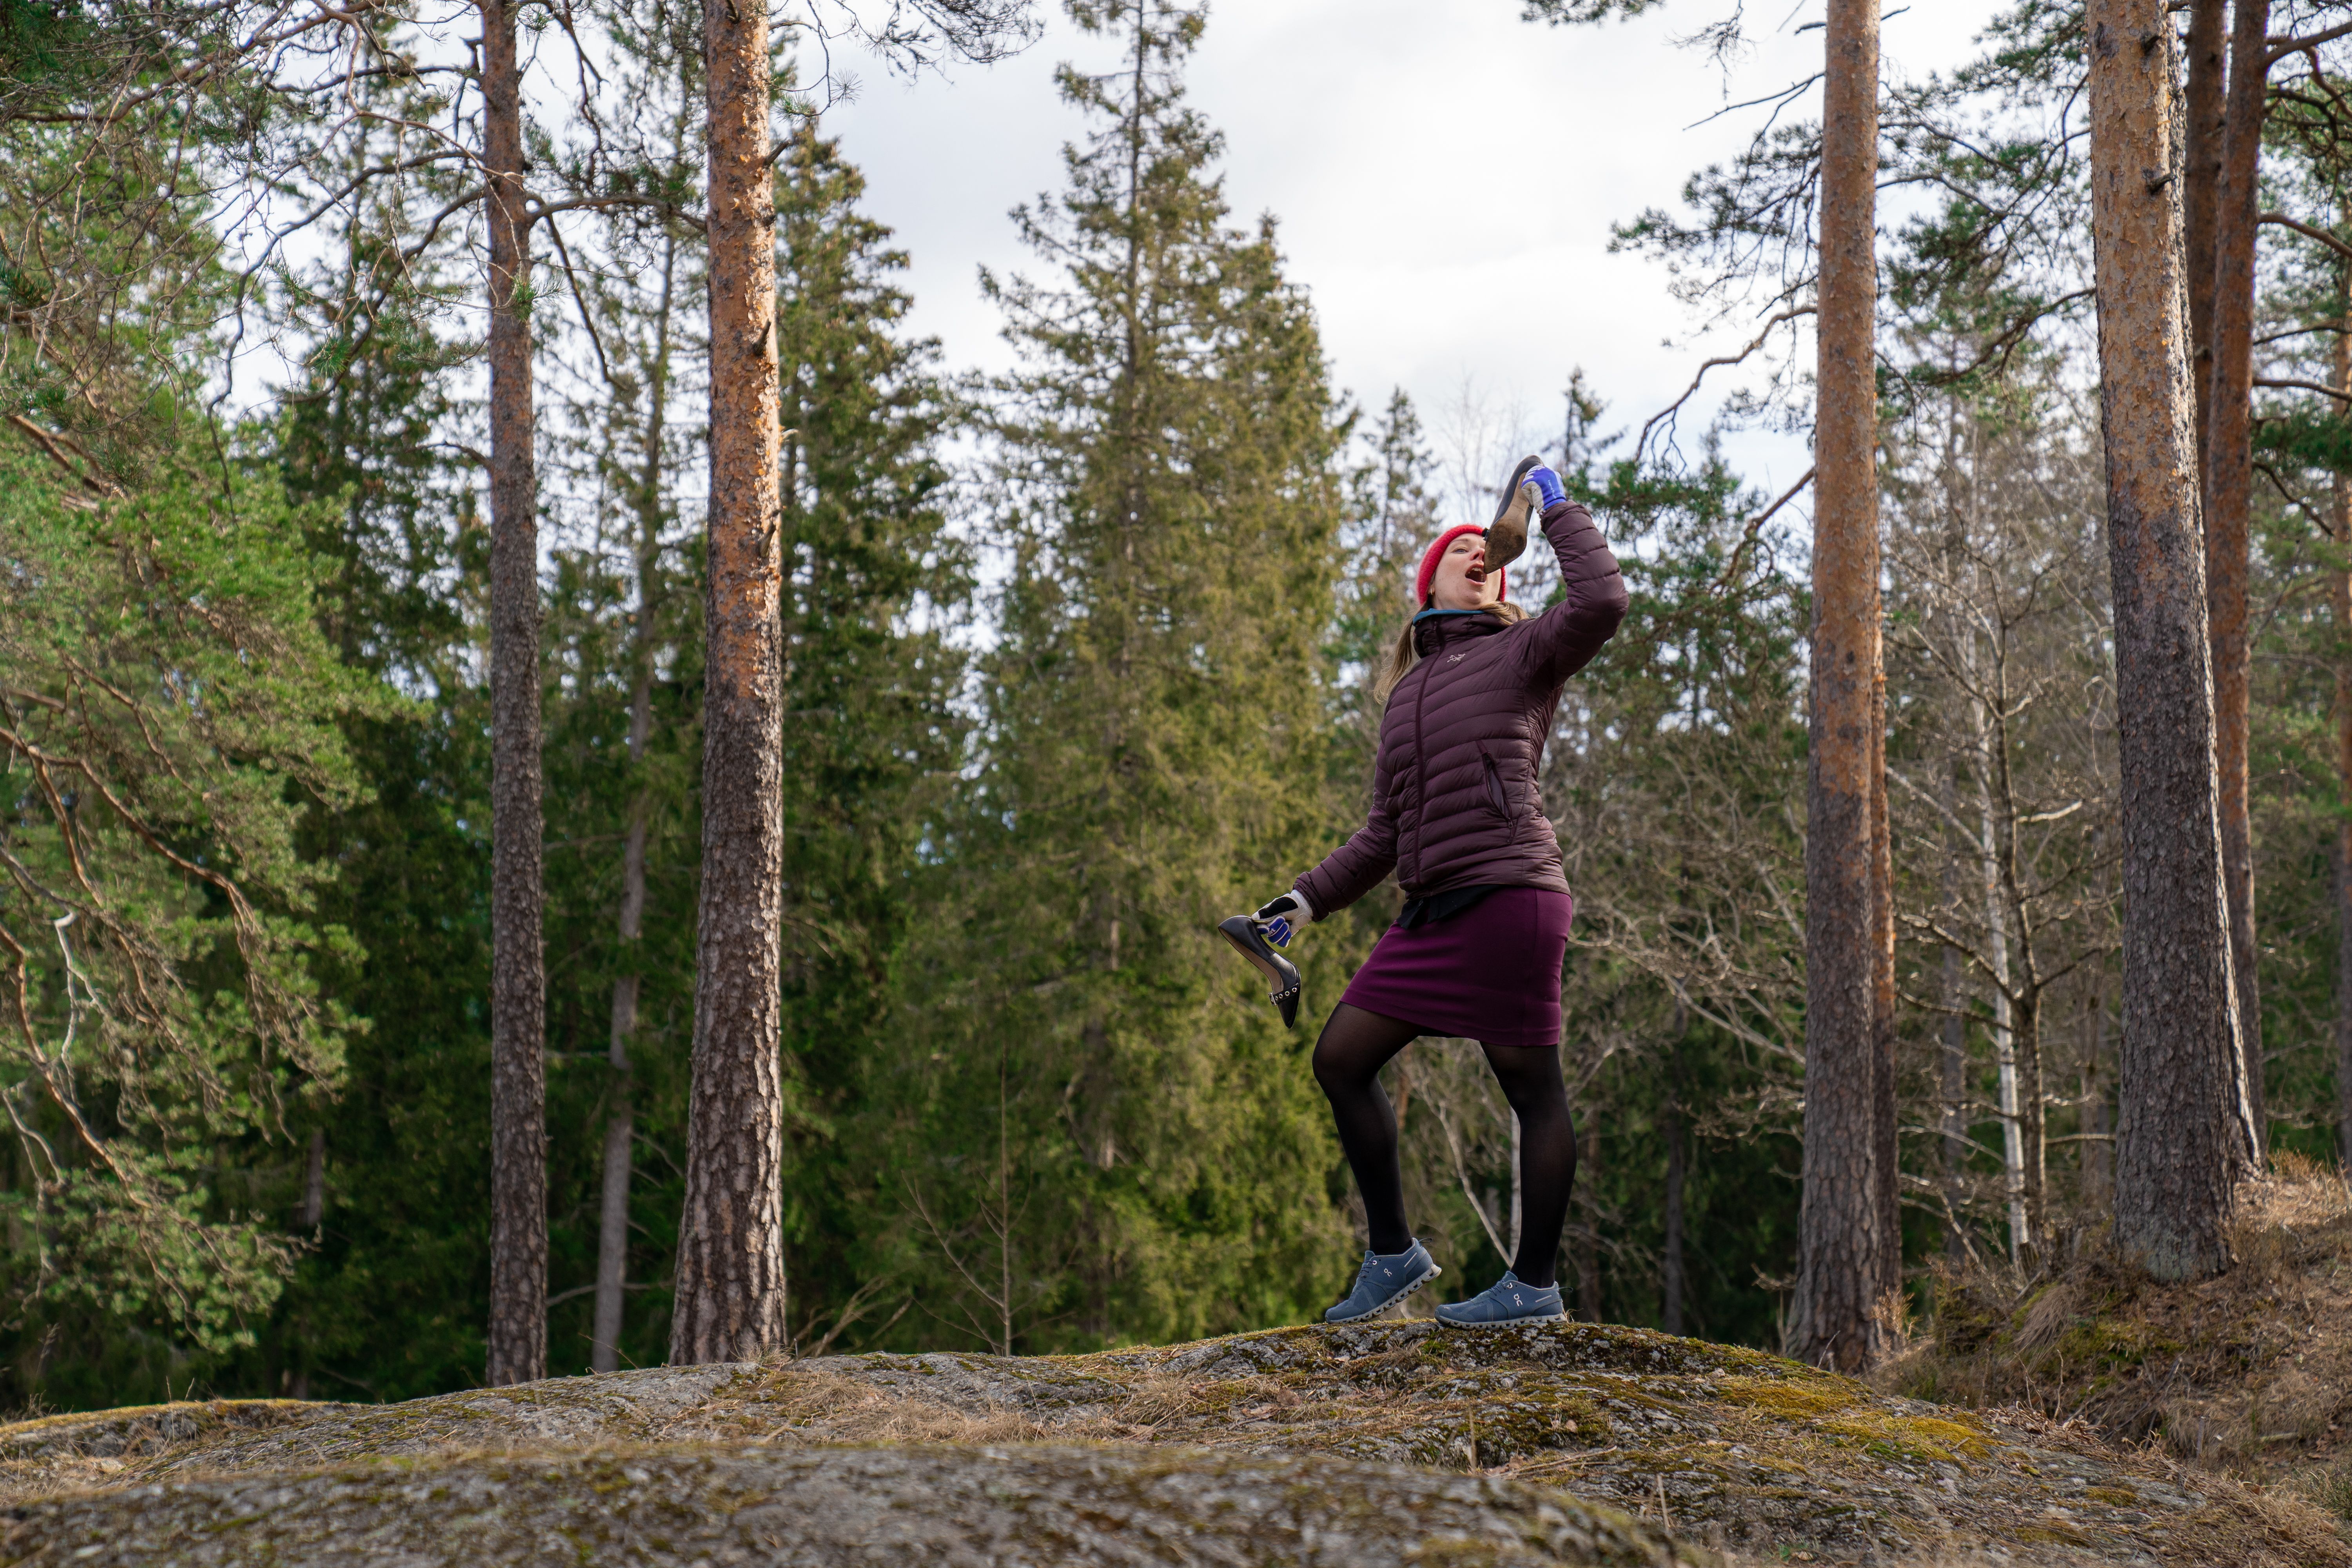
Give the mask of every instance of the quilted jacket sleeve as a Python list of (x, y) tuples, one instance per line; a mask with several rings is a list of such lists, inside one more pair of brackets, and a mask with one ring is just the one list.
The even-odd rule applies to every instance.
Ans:
[(1397, 826), (1387, 767), (1376, 764), (1372, 807), (1365, 826), (1318, 866), (1297, 879), (1294, 887), (1309, 900), (1318, 921), (1358, 900), (1380, 885), (1395, 868), (1397, 858)]
[(1570, 500), (1548, 507), (1542, 517), (1543, 531), (1554, 550), (1561, 574), (1563, 596), (1516, 636), (1523, 675), (1530, 685), (1556, 689), (1591, 660), (1620, 626), (1630, 601), (1617, 563), (1587, 508)]

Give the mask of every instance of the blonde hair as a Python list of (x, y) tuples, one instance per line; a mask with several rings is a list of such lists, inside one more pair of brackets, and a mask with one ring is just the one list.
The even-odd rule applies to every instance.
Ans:
[[(1384, 704), (1399, 682), (1420, 660), (1415, 628), (1419, 612), (1418, 608), (1402, 626), (1392, 646), (1386, 667), (1372, 684), (1372, 695), (1375, 701)], [(1528, 613), (1518, 605), (1507, 599), (1481, 608), (1502, 621), (1507, 626), (1517, 624), (1526, 618)]]

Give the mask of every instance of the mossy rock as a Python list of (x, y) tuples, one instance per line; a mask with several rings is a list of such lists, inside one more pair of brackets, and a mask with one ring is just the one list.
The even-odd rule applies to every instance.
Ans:
[(122, 1493), (76, 1493), (18, 1506), (0, 1539), (0, 1560), (69, 1560), (93, 1567), (332, 1563), (361, 1568), (438, 1564), (626, 1563), (650, 1568), (737, 1562), (1012, 1568), (1021, 1565), (1297, 1563), (1366, 1568), (1423, 1564), (1696, 1568), (1706, 1558), (1619, 1512), (1520, 1482), (1300, 1458), (1280, 1459), (1138, 1447), (922, 1447), (726, 1451), (699, 1448), (624, 1449), (553, 1457), (383, 1461), (262, 1477), (186, 1479)]
[[(1877, 1562), (2000, 1551), (2012, 1564), (2252, 1562), (2205, 1550), (2217, 1542), (2295, 1536), (2297, 1564), (2352, 1568), (2331, 1526), (2315, 1534), (2217, 1478), (2189, 1479), (2072, 1433), (1926, 1405), (1764, 1354), (1633, 1330), (1555, 1322), (1471, 1334), (1402, 1321), (1294, 1329), (1072, 1357), (840, 1356), (799, 1363), (644, 1370), (364, 1407), (240, 1401), (58, 1418), (0, 1428), (0, 1483), (31, 1520), (78, 1518), (100, 1544), (116, 1515), (142, 1540), (151, 1509), (169, 1501), (170, 1530), (196, 1531), (199, 1514), (234, 1535), (247, 1503), (281, 1489), (301, 1519), (324, 1519), (345, 1499), (406, 1497), (413, 1521), (385, 1502), (368, 1530), (488, 1561), (531, 1520), (576, 1563), (641, 1562), (639, 1537), (601, 1534), (600, 1510), (635, 1519), (688, 1518), (675, 1537), (725, 1563), (728, 1519), (752, 1517), (786, 1478), (846, 1508), (893, 1476), (913, 1489), (901, 1509), (946, 1531), (962, 1515), (941, 1501), (1034, 1482), (1038, 1517), (1061, 1517), (1082, 1455), (1103, 1469), (1108, 1496), (1189, 1497), (1223, 1478), (1339, 1477), (1339, 1490), (1297, 1491), (1294, 1515), (1257, 1512), (1237, 1541), (1272, 1562), (1279, 1530), (1337, 1531), (1348, 1518), (1381, 1519), (1414, 1498), (1451, 1499), (1405, 1546), (1417, 1561), (1585, 1561), (1500, 1555), (1502, 1537), (1444, 1511), (1475, 1496), (1517, 1520), (1538, 1494), (1573, 1519), (1601, 1519), (1661, 1552), (1666, 1534), (1778, 1560), (1800, 1549), (1822, 1561)], [(860, 1563), (847, 1544), (785, 1561)], [(657, 1480), (638, 1509), (629, 1466)], [(1557, 1550), (1547, 1534), (1507, 1550)]]

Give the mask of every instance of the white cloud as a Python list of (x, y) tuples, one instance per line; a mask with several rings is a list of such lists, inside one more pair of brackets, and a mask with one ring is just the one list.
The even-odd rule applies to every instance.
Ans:
[[(1470, 381), (1543, 430), (1557, 427), (1568, 371), (1579, 363), (1612, 406), (1608, 426), (1638, 421), (1679, 393), (1708, 350), (1687, 342), (1694, 323), (1653, 262), (1608, 252), (1610, 226), (1652, 205), (1675, 206), (1685, 176), (1744, 145), (1759, 110), (1692, 126), (1726, 103), (1726, 82), (1703, 52), (1672, 43), (1725, 10), (1729, 0), (1679, 0), (1633, 23), (1559, 29), (1520, 22), (1516, 0), (1230, 0), (1215, 8), (1188, 79), (1192, 100), (1226, 136), (1226, 189), (1237, 216), (1276, 215), (1293, 277), (1310, 288), (1339, 384), (1373, 404), (1400, 383), (1430, 415)], [(1014, 60), (908, 83), (865, 65), (862, 94), (826, 121), (869, 177), (869, 204), (912, 255), (917, 330), (939, 335), (957, 365), (1003, 365), (1010, 355), (975, 282), (977, 267), (1037, 270), (1005, 216), (1012, 206), (1061, 188), (1060, 149), (1081, 124), (1053, 88), (1055, 62), (1109, 68), (1117, 42), (1084, 37), (1056, 13), (1042, 42)], [(1887, 73), (1949, 68), (1972, 55), (1970, 40), (1999, 7), (1992, 0), (1917, 0), (1885, 24)], [(1820, 15), (1820, 0), (1791, 0), (1787, 19), (1752, 11), (1747, 25), (1764, 35), (1732, 75), (1729, 97), (1754, 98), (1818, 70), (1822, 33), (1794, 30)], [(1808, 462), (1799, 439), (1757, 434), (1736, 441), (1732, 456), (1755, 483), (1778, 490)]]

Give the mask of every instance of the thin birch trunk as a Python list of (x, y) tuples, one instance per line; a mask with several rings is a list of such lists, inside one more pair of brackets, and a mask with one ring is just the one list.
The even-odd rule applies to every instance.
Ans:
[(490, 566), (492, 1047), (491, 1276), (486, 1381), (493, 1386), (535, 1380), (546, 1374), (546, 1164), (540, 654), (531, 343), (525, 316), (530, 266), (523, 176), (525, 159), (515, 9), (503, 0), (482, 0), (483, 161), (488, 173)]
[(1877, 1166), (1876, 955), (1874, 733), (1881, 666), (1876, 465), (1874, 190), (1877, 174), (1878, 0), (1830, 0), (1826, 16), (1815, 447), (1817, 462), (1807, 830), (1806, 1037), (1802, 1190), (1792, 1354), (1819, 1365), (1853, 1371), (1877, 1361), (1881, 1347), (1874, 1308), (1887, 1271)]
[(1940, 997), (1947, 1011), (1942, 1021), (1938, 1051), (1939, 1126), (1939, 1166), (1948, 1214), (1945, 1245), (1946, 1258), (1956, 1265), (1966, 1260), (1970, 1251), (1961, 1226), (1966, 1153), (1966, 1125), (1964, 1110), (1966, 1021), (1960, 1011), (1967, 1002), (1961, 958), (1958, 949), (1948, 946), (1942, 950)]
[(677, 1363), (755, 1360), (786, 1350), (784, 1259), (782, 1247), (781, 907), (782, 902), (779, 412), (768, 16), (764, 7), (713, 5), (704, 9), (709, 116), (709, 486), (703, 798), (704, 827), (686, 1199), (681, 1223), (670, 1356)]
[[(1989, 779), (1989, 759), (1979, 771), (1979, 846), (1987, 953), (1991, 972), (1992, 1038), (1997, 1073), (1999, 1112), (2003, 1132), (2003, 1182), (2012, 1263), (2021, 1260), (2033, 1243), (2027, 1205), (2024, 1142), (2012, 1003), (2009, 926), (1998, 868), (1995, 813)], [(1990, 748), (1990, 727), (1979, 706), (1979, 744)]]
[(2253, 1142), (2244, 1159), (2256, 1167), (2264, 1158), (2266, 1135), (2252, 868), (2250, 799), (2250, 661), (2248, 595), (2252, 476), (2252, 349), (2260, 142), (2264, 116), (2269, 0), (2235, 0), (2220, 174), (2216, 189), (2211, 375), (2203, 474), (2207, 587), (2213, 674), (2220, 825), (2236, 998), (2242, 1090), (2252, 1110)]
[(2121, 795), (2124, 1005), (2116, 1242), (2160, 1278), (2184, 1278), (2226, 1268), (2237, 1146), (2251, 1131), (2235, 1069), (2237, 1039), (2213, 755), (2212, 678), (2207, 633), (2181, 229), (2172, 38), (2164, 0), (2090, 0), (2086, 15), (2092, 183), (2105, 455), (2116, 664)]
[(2046, 1106), (2041, 1046), (2042, 985), (2032, 911), (2020, 874), (2019, 810), (2009, 724), (2013, 712), (2006, 627), (1996, 631), (1990, 700), (1985, 711), (1986, 773), (1990, 807), (1986, 822), (1988, 904), (2000, 913), (1994, 952), (2014, 1081), (2011, 1111), (2016, 1144), (2013, 1163), (2024, 1209), (2021, 1236), (2013, 1235), (2015, 1256), (2023, 1262), (2043, 1234), (2046, 1218)]

